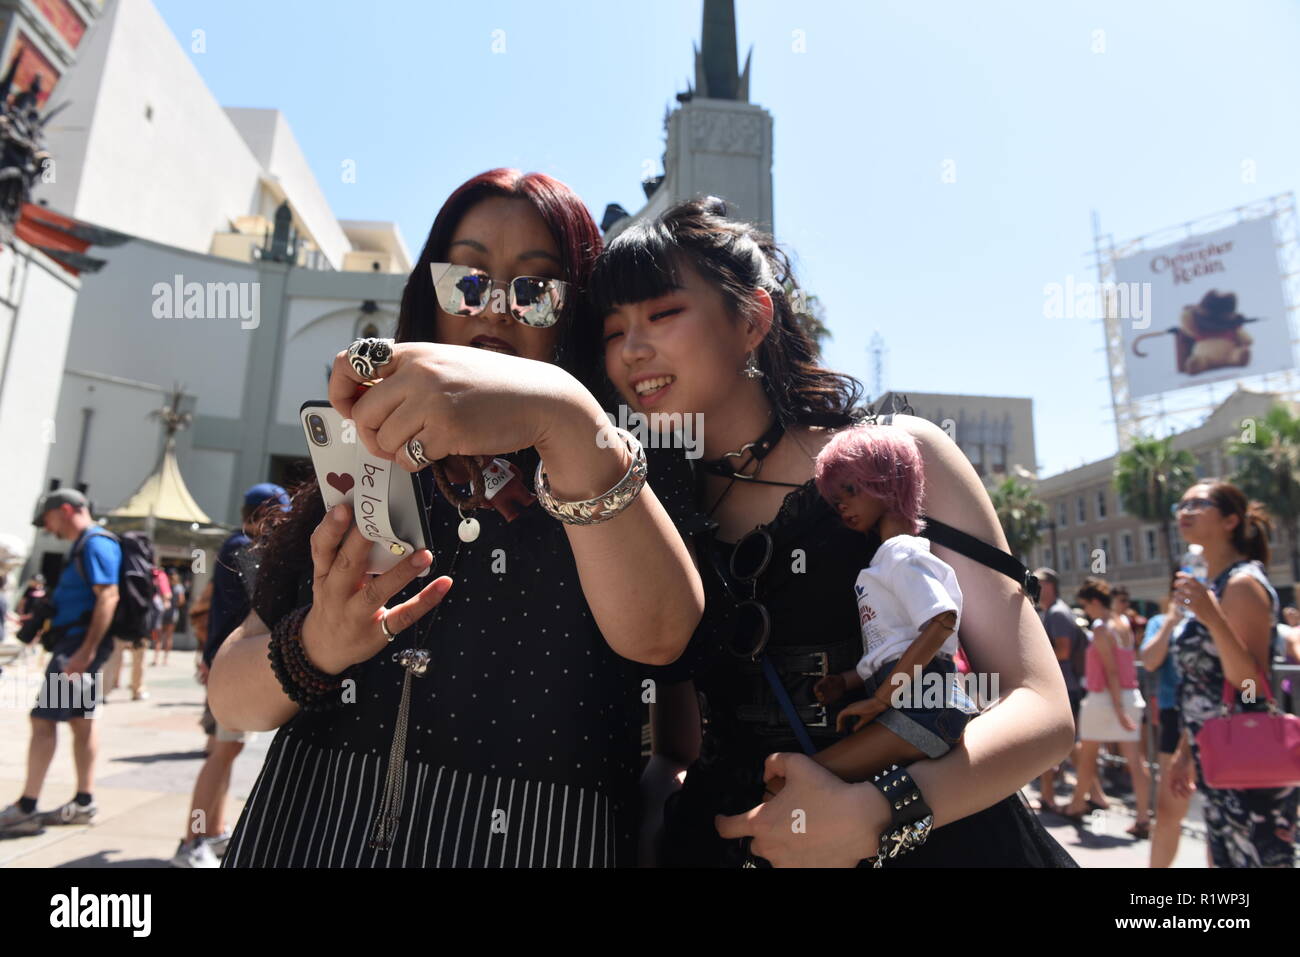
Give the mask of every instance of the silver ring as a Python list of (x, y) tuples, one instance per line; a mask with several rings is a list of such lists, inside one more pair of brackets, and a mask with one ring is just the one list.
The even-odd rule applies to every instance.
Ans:
[(423, 467), (432, 464), (430, 460), (425, 457), (422, 443), (416, 438), (412, 438), (406, 444), (406, 450), (408, 455), (416, 465)]
[(393, 340), (377, 338), (360, 338), (352, 342), (348, 349), (349, 362), (353, 370), (365, 380), (370, 381), (379, 378), (378, 369), (392, 361), (393, 353)]
[(387, 620), (388, 614), (386, 610), (384, 616), (380, 619), (381, 628), (386, 636), (388, 641), (391, 642), (395, 639), (396, 634), (390, 631), (387, 625)]

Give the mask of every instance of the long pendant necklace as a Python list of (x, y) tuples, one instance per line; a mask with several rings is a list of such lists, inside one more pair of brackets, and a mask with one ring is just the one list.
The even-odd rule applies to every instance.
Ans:
[[(417, 630), (416, 642), (410, 647), (393, 653), (392, 660), (401, 665), (404, 671), (397, 716), (389, 756), (384, 789), (370, 834), (369, 846), (381, 850), (389, 850), (398, 830), (404, 794), (403, 788), (412, 678), (422, 677), (428, 669), (432, 654), (426, 644), (443, 606), (441, 601)], [(457, 529), (459, 539), (445, 575), (454, 574), (464, 545), (476, 541), (480, 530), (478, 520), (466, 515), (464, 509), (487, 507), (488, 501), (484, 494), (483, 463), (475, 457), (469, 463), (471, 494), (463, 497), (448, 481), (443, 460), (433, 463), (431, 470), (439, 490), (456, 507), (461, 519)]]

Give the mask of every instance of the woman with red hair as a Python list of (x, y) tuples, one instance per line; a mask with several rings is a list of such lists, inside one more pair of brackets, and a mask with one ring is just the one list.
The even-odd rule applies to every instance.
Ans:
[[(328, 395), (369, 451), (420, 475), (426, 495), (431, 545), (373, 579), (363, 573), (371, 544), (356, 528), (345, 503), (326, 514), (315, 482), (303, 487), (266, 537), (251, 615), (220, 649), (209, 682), (211, 709), (221, 725), (236, 731), (279, 730), (225, 855), (225, 866), (608, 866), (632, 862), (641, 720), (639, 663), (664, 664), (678, 657), (701, 616), (703, 593), (688, 550), (655, 494), (669, 476), (649, 467), (636, 441), (600, 442), (610, 423), (589, 389), (572, 330), (601, 237), (582, 202), (567, 186), (542, 174), (493, 169), (458, 188), (440, 210), (404, 290), (392, 354), (378, 369), (357, 369), (346, 351), (336, 356)], [(452, 501), (475, 465), (455, 457), (502, 456), (508, 473), (543, 476), (536, 505), (524, 489), (511, 492), (518, 508), (476, 511), (471, 524)], [(446, 458), (436, 492), (426, 466)]]

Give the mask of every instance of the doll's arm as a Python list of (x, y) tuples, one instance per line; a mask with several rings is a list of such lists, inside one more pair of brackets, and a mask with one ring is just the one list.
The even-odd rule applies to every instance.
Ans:
[(824, 705), (832, 704), (849, 692), (858, 690), (864, 687), (864, 682), (855, 669), (851, 669), (846, 671), (825, 676), (814, 685), (813, 692), (819, 704)]
[(841, 720), (847, 715), (858, 715), (861, 719), (855, 733), (838, 741), (813, 756), (814, 760), (847, 782), (862, 781), (879, 770), (878, 742), (873, 742), (860, 732), (878, 715), (890, 708), (894, 676), (902, 673), (905, 682), (910, 682), (913, 667), (928, 664), (954, 630), (956, 623), (956, 612), (948, 611), (933, 617), (896, 664), (875, 694), (864, 702), (856, 702), (841, 712)]
[(885, 708), (890, 707), (897, 676), (902, 675), (904, 680), (896, 683), (900, 691), (910, 683), (914, 668), (918, 666), (922, 668), (929, 664), (955, 629), (957, 620), (955, 611), (946, 611), (932, 618), (896, 663), (894, 667), (874, 695)]

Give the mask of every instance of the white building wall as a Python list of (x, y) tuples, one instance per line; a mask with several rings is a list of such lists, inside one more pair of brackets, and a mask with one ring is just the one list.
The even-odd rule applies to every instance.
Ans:
[[(288, 303), (286, 321), (286, 344), (276, 403), (276, 422), (296, 425), (301, 404), (308, 399), (327, 398), (327, 371), (334, 355), (349, 345), (357, 335), (357, 324), (360, 317), (359, 301), (353, 300), (332, 300), (300, 298), (294, 297)], [(382, 336), (391, 336), (395, 328), (398, 303), (379, 303), (381, 309), (367, 317), (378, 325)]]
[(88, 483), (88, 491), (97, 517), (122, 504), (154, 469), (162, 446), (162, 430), (157, 420), (149, 418), (149, 413), (163, 407), (168, 387), (160, 383), (113, 379), (70, 369), (65, 372), (57, 413), (57, 441), (53, 444), (46, 472), (48, 478), (58, 478), (61, 485), (72, 485), (76, 479), (76, 463), (83, 438), (84, 408), (93, 409), (88, 427), (84, 429), (85, 449), (81, 480)]
[(251, 296), (258, 275), (255, 266), (136, 240), (102, 252), (110, 261), (100, 273), (85, 277), (75, 316), (75, 333), (68, 347), (66, 367), (103, 372), (124, 378), (170, 386), (174, 381), (182, 383), (186, 392), (202, 397), (198, 413), (236, 418), (240, 416), (251, 330), (239, 318), (154, 318), (157, 283), (172, 287), (178, 274), (184, 283), (248, 283)]
[(56, 160), (55, 182), (38, 186), (34, 196), (46, 199), (53, 208), (87, 221), (185, 249), (208, 252), (214, 232), (229, 230), (231, 217), (252, 213), (259, 189), (261, 166), (149, 0), (112, 0), (79, 48), (77, 62), (55, 89), (54, 102), (70, 100), (72, 104), (53, 124), (46, 141)]
[[(192, 447), (178, 448), (178, 465), (192, 496), (205, 513), (216, 523), (228, 519), (225, 513), (236, 466), (236, 452), (225, 450), (196, 448)], [(231, 522), (235, 516), (228, 516)]]
[(225, 108), (226, 113), (264, 169), (275, 178), (295, 211), (333, 267), (341, 270), (344, 256), (353, 247), (331, 211), (311, 169), (282, 113), (272, 109)]
[(13, 247), (0, 248), (0, 360), (5, 363), (3, 392), (0, 396), (0, 482), (0, 533), (15, 535), (20, 541), (31, 543), (34, 532), (31, 517), (39, 496), (43, 494), (47, 460), (56, 444), (68, 438), (58, 427), (56, 415), (64, 354), (71, 332), (79, 281), (43, 255), (16, 239)]

